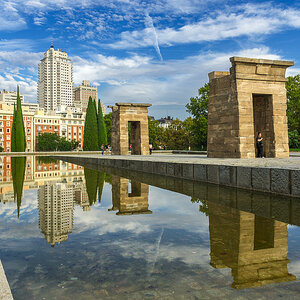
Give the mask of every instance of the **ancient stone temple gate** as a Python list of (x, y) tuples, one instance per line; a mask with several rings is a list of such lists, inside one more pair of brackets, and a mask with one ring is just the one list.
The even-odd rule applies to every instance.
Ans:
[(111, 106), (112, 110), (112, 142), (111, 140), (112, 154), (115, 155), (127, 155), (129, 148), (129, 136), (128, 132), (129, 122), (131, 126), (131, 131), (130, 140), (132, 147), (131, 154), (138, 155), (149, 155), (149, 145), (148, 122), (148, 108), (152, 104), (130, 103), (116, 103), (116, 106)]
[(286, 111), (286, 93), (285, 84), (286, 80), (285, 75), (286, 69), (294, 64), (292, 61), (285, 61), (232, 57), (230, 59), (232, 66), (229, 72), (213, 72), (209, 73), (209, 81), (210, 91), (208, 113), (208, 136), (207, 145), (208, 157), (219, 157), (252, 158), (256, 157), (255, 138), (260, 131), (264, 139), (264, 157), (289, 157), (288, 134)]

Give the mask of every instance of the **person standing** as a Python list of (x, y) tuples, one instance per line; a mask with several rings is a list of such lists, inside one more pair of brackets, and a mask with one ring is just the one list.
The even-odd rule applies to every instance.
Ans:
[(257, 151), (257, 156), (260, 158), (264, 157), (263, 156), (263, 140), (261, 132), (259, 132), (256, 139)]
[(153, 148), (152, 144), (149, 144), (149, 148), (150, 156), (152, 154), (152, 150)]

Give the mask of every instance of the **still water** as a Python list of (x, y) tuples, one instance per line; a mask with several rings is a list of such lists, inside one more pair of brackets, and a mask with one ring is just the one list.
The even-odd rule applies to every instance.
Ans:
[[(173, 180), (173, 185), (159, 177), (144, 178), (140, 176), (118, 176), (117, 172), (100, 172), (65, 162), (33, 157), (14, 159), (2, 156), (0, 163), (0, 256), (15, 300), (50, 299), (262, 299), (300, 299), (300, 250), (300, 229), (300, 200), (274, 197), (266, 194), (257, 194), (229, 189), (221, 190), (216, 186)], [(161, 188), (168, 187), (173, 191)]]

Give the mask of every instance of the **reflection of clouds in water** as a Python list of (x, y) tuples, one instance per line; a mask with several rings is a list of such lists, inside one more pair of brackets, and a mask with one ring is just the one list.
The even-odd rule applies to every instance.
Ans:
[(8, 202), (4, 204), (0, 202), (0, 217), (2, 220), (5, 219), (5, 222), (10, 222), (33, 223), (38, 221), (38, 209), (37, 190), (25, 190), (23, 193), (22, 201), (20, 209), (20, 218), (18, 221), (17, 216), (17, 202)]
[[(95, 206), (89, 212), (85, 212), (77, 207), (74, 214), (74, 228), (73, 232), (77, 233), (89, 230), (94, 230), (97, 234), (102, 235), (109, 233), (121, 231), (129, 231), (136, 234), (152, 231), (154, 226), (163, 226), (169, 228), (186, 230), (192, 232), (207, 232), (208, 222), (208, 218), (199, 211), (199, 204), (190, 202), (190, 197), (166, 190), (150, 186), (149, 203), (149, 208), (154, 213), (151, 215), (116, 216), (116, 211), (107, 212), (107, 208), (111, 208), (111, 201), (106, 205)], [(110, 187), (106, 185), (103, 195), (106, 197), (110, 191)], [(178, 222), (178, 214), (180, 214), (180, 222)], [(191, 223), (198, 225), (191, 227)], [(106, 200), (102, 199), (105, 204)]]
[(149, 263), (163, 259), (170, 261), (179, 259), (187, 264), (202, 264), (206, 265), (210, 259), (209, 254), (210, 252), (209, 243), (202, 244), (196, 245), (176, 245), (176, 243), (170, 244), (164, 244), (163, 240), (158, 249), (157, 250), (155, 242), (153, 239), (153, 243), (146, 243), (141, 240), (135, 241), (130, 240), (129, 242), (123, 240), (114, 242), (111, 244), (119, 246), (122, 250), (120, 253), (125, 257), (129, 257), (137, 259), (145, 259)]
[(198, 205), (191, 202), (191, 197), (181, 194), (167, 190), (161, 189), (153, 186), (149, 186), (150, 190), (149, 199), (149, 205), (151, 210), (167, 211), (168, 213), (185, 215), (199, 213), (199, 203)]
[(289, 274), (290, 273), (294, 275), (298, 278), (300, 277), (300, 259), (296, 260), (291, 260), (291, 261), (288, 265)]

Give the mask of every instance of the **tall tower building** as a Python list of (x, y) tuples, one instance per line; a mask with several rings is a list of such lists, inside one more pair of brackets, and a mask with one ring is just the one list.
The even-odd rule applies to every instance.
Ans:
[(41, 186), (38, 192), (39, 216), (39, 226), (41, 231), (44, 235), (47, 242), (53, 246), (57, 243), (60, 243), (68, 239), (68, 235), (72, 232), (73, 226), (73, 218), (74, 200), (73, 186), (69, 186), (63, 183), (47, 183)]
[(52, 111), (62, 110), (68, 107), (73, 106), (73, 74), (72, 65), (70, 60), (66, 52), (59, 50), (54, 49), (53, 45), (51, 45), (50, 49), (45, 52), (44, 56), (39, 65), (38, 98), (38, 102), (41, 108), (42, 108), (46, 111), (54, 110)]

